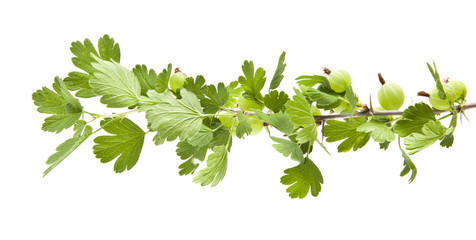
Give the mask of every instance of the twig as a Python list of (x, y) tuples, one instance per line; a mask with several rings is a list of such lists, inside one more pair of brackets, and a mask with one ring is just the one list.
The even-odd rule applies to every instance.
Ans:
[[(393, 116), (402, 115), (404, 111), (395, 111), (377, 110), (373, 110), (373, 108), (367, 108), (367, 110), (359, 112), (353, 114), (353, 117), (370, 116), (376, 115), (387, 116)], [(350, 114), (346, 113), (347, 114), (340, 114), (324, 115), (314, 116), (316, 121), (323, 121), (335, 119), (339, 119), (346, 118), (350, 117)], [(252, 111), (245, 111), (238, 108), (233, 109), (227, 109), (225, 110), (230, 111), (236, 113), (241, 112), (245, 115), (256, 115), (256, 113)], [(476, 102), (468, 103), (464, 105), (462, 110), (476, 108)], [(433, 109), (434, 113), (437, 114), (446, 113), (450, 112), (447, 110), (441, 110)], [(457, 113), (461, 111), (461, 106), (456, 106)]]

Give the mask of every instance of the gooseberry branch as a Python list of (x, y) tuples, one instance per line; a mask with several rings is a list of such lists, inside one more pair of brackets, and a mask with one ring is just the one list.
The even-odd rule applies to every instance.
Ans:
[[(245, 139), (266, 129), (275, 149), (285, 157), (295, 161), (297, 165), (285, 170), (280, 180), (291, 198), (304, 198), (309, 194), (317, 197), (324, 182), (320, 169), (315, 163), (328, 153), (325, 142), (340, 142), (336, 152), (356, 151), (362, 148), (371, 140), (377, 142), (383, 151), (393, 145), (400, 149), (404, 167), (399, 176), (405, 176), (411, 172), (409, 182), (415, 180), (417, 168), (410, 157), (437, 142), (446, 149), (453, 145), (458, 114), (465, 115), (465, 110), (476, 108), (476, 103), (466, 103), (467, 89), (463, 82), (456, 80), (441, 80), (435, 64), (427, 64), (434, 82), (432, 90), (428, 93), (422, 91), (417, 95), (429, 97), (430, 104), (418, 102), (401, 111), (405, 96), (402, 89), (397, 83), (385, 82), (381, 74), (377, 74), (381, 84), (378, 95), (379, 105), (374, 107), (370, 97), (369, 106), (361, 104), (357, 94), (353, 91), (352, 84), (356, 82), (347, 71), (324, 68), (325, 75), (302, 75), (295, 79), (298, 86), (293, 95), (277, 90), (284, 78), (285, 62), (285, 51), (280, 55), (276, 69), (270, 83), (266, 84), (266, 72), (262, 67), (255, 68), (253, 61), (245, 61), (241, 67), (243, 74), (230, 83), (207, 84), (202, 74), (192, 78), (170, 64), (159, 73), (143, 65), (137, 65), (131, 70), (121, 65), (119, 44), (105, 34), (98, 42), (97, 50), (89, 39), (71, 43), (72, 63), (82, 71), (72, 71), (64, 79), (55, 77), (52, 91), (45, 86), (33, 93), (32, 98), (38, 112), (50, 115), (43, 121), (42, 130), (57, 133), (73, 127), (73, 135), (57, 147), (55, 152), (47, 160), (48, 168), (43, 172), (44, 177), (57, 166), (91, 136), (101, 132), (105, 134), (94, 138), (93, 154), (103, 163), (114, 162), (114, 171), (120, 173), (133, 168), (138, 162), (146, 134), (154, 133), (153, 142), (157, 146), (169, 142), (177, 142), (176, 154), (183, 162), (178, 166), (180, 175), (194, 175), (193, 181), (203, 186), (216, 186), (224, 179), (234, 138)], [(81, 103), (79, 99), (96, 97), (108, 108), (128, 108), (126, 112), (107, 114), (90, 113)], [(147, 126), (145, 130), (126, 117), (137, 112), (145, 113)], [(450, 123), (446, 125), (440, 121), (451, 116)], [(97, 119), (101, 120), (98, 127), (89, 124)], [(310, 153), (324, 154), (317, 158)], [(444, 116), (436, 118), (441, 113), (449, 113)], [(278, 131), (269, 131), (268, 127), (272, 127)], [(331, 114), (321, 114), (326, 110)], [(85, 117), (93, 118), (86, 122)], [(264, 92), (265, 85), (270, 88)]]
[[(352, 114), (353, 117), (361, 117), (382, 116), (401, 116), (404, 111), (380, 110), (376, 110), (367, 108), (365, 110)], [(323, 121), (335, 119), (342, 119), (351, 117), (351, 114), (347, 113), (342, 114), (336, 114), (322, 115), (314, 116), (315, 121)], [(257, 116), (256, 112), (243, 110), (238, 108), (229, 108), (225, 109), (220, 109), (223, 111), (227, 111), (235, 113), (241, 112), (245, 115), (250, 115)], [(476, 102), (471, 103), (465, 103), (462, 107), (458, 105), (455, 108), (457, 112), (463, 111), (469, 109), (476, 108)], [(451, 113), (450, 110), (441, 110), (433, 109), (434, 114)]]

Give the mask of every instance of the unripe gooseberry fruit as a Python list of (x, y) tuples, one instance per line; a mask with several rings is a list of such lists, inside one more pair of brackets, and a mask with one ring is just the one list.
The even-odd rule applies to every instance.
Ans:
[(179, 89), (183, 87), (184, 83), (186, 80), (187, 76), (183, 73), (179, 71), (175, 72), (170, 78), (169, 82), (170, 86), (170, 89), (175, 92)]
[[(451, 107), (447, 100), (441, 99), (438, 94), (438, 90), (436, 86), (430, 91), (429, 96), (430, 94), (429, 99), (430, 103), (433, 107), (434, 108), (440, 110), (447, 110)], [(450, 102), (454, 102), (456, 99), (456, 95), (454, 89), (449, 85), (444, 83), (443, 88), (446, 94), (447, 98)]]
[(397, 110), (403, 105), (405, 97), (404, 98), (404, 93), (402, 89), (398, 84), (394, 83), (384, 83), (379, 89), (378, 94), (378, 98), (379, 102), (381, 105), (385, 110)]
[(447, 83), (447, 86), (449, 86), (453, 88), (455, 95), (456, 101), (460, 101), (465, 99), (467, 93), (467, 89), (464, 83), (458, 80), (452, 80)]
[(351, 86), (351, 82), (352, 82), (350, 75), (347, 71), (343, 70), (337, 70), (330, 73), (329, 78), (329, 82), (331, 89), (338, 93), (344, 92), (346, 89), (346, 87)]
[(240, 96), (238, 99), (238, 105), (241, 109), (246, 111), (250, 111), (253, 109), (263, 110), (264, 106), (255, 102), (255, 101), (247, 99), (241, 95)]

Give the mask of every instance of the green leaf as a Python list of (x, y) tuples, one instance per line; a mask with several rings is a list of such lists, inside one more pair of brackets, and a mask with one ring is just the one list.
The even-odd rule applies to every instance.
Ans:
[(91, 126), (87, 125), (85, 121), (80, 120), (76, 124), (74, 128), (75, 132), (74, 136), (61, 144), (56, 148), (57, 152), (51, 155), (48, 159), (46, 163), (50, 165), (43, 173), (43, 177), (45, 176), (52, 170), (57, 166), (68, 156), (92, 134), (92, 130)]
[(306, 126), (310, 124), (315, 124), (315, 120), (313, 115), (312, 114), (311, 107), (310, 105), (302, 94), (303, 93), (300, 93), (293, 96), (293, 100), (288, 101), (285, 106), (286, 108), (286, 112), (290, 117), (291, 121), (296, 124), (302, 126)]
[(162, 72), (158, 74), (157, 81), (157, 85), (156, 83), (155, 89), (157, 92), (161, 93), (165, 92), (168, 88), (169, 81), (172, 74), (172, 65), (170, 62), (165, 70), (164, 68)]
[(150, 90), (154, 90), (156, 85), (158, 84), (158, 78), (156, 72), (152, 69), (148, 70), (146, 66), (145, 65), (141, 65), (137, 64), (133, 70), (133, 72), (137, 78), (139, 82), (141, 90), (141, 95), (146, 95), (147, 91)]
[(238, 124), (236, 128), (236, 136), (239, 138), (243, 138), (245, 134), (248, 135), (252, 132), (252, 128), (250, 124), (247, 120), (246, 116), (240, 111), (237, 116), (238, 120)]
[(218, 88), (217, 88), (213, 85), (209, 85), (208, 87), (208, 91), (206, 95), (209, 98), (205, 98), (201, 100), (201, 104), (204, 108), (203, 111), (208, 114), (212, 114), (217, 113), (220, 109), (228, 100), (228, 93), (224, 83), (219, 82), (221, 83), (218, 83)]
[(387, 150), (390, 144), (390, 142), (386, 141), (382, 143), (379, 143), (380, 149)]
[(237, 105), (239, 96), (244, 92), (243, 88), (239, 86), (239, 82), (237, 81), (232, 81), (227, 87), (228, 96), (228, 100), (227, 101), (224, 105), (224, 107), (231, 108), (235, 108)]
[(440, 122), (436, 121), (430, 121), (423, 125), (421, 133), (414, 133), (404, 139), (405, 148), (410, 151), (409, 154), (412, 155), (431, 145), (439, 139), (445, 135), (446, 131), (444, 126), (442, 126)]
[(241, 85), (245, 91), (243, 95), (249, 99), (257, 101), (261, 101), (262, 97), (260, 92), (264, 86), (266, 81), (265, 74), (265, 70), (262, 68), (258, 68), (255, 73), (254, 69), (254, 65), (252, 61), (245, 61), (242, 68), (244, 75), (239, 77), (238, 80)]
[(421, 133), (421, 128), (422, 130), (423, 125), (430, 121), (436, 121), (435, 115), (431, 107), (424, 103), (420, 102), (415, 104), (414, 106), (410, 106), (403, 112), (402, 117), (403, 119), (397, 121), (394, 126), (394, 131), (401, 137), (406, 137), (414, 133)]
[(46, 118), (41, 128), (45, 131), (60, 133), (61, 131), (70, 127), (81, 117), (83, 107), (81, 105), (78, 99), (74, 98), (69, 91), (64, 83), (59, 77), (55, 77), (53, 85), (54, 92), (44, 86), (41, 90), (38, 90), (32, 94), (32, 98), (40, 113), (55, 114)]
[(298, 85), (303, 86), (309, 87), (313, 87), (318, 84), (322, 84), (326, 82), (328, 82), (328, 80), (326, 76), (318, 75), (303, 75), (296, 78)]
[(356, 106), (359, 100), (357, 95), (354, 92), (351, 86), (347, 86), (345, 92), (345, 97), (346, 97), (348, 101), (351, 106), (351, 109), (350, 112), (352, 118), (352, 114), (355, 112)]
[(181, 141), (185, 140), (192, 137), (200, 131), (202, 125), (203, 119), (205, 116), (203, 112), (198, 99), (195, 94), (192, 93), (185, 89), (181, 89), (180, 94), (181, 92), (182, 99), (176, 99), (170, 91), (163, 93), (158, 93), (155, 91), (150, 91), (147, 93), (152, 103), (154, 104), (138, 106), (142, 111), (146, 111), (146, 117), (151, 129), (157, 132), (161, 138), (171, 141), (179, 137)]
[(454, 141), (454, 136), (453, 134), (455, 129), (453, 128), (455, 127), (451, 127), (447, 129), (444, 137), (440, 143), (441, 146), (444, 147), (448, 148), (452, 146)]
[(163, 144), (165, 141), (165, 139), (161, 138), (159, 134), (157, 133), (156, 133), (153, 138), (153, 141), (156, 146)]
[(93, 56), (98, 57), (104, 60), (111, 61), (120, 62), (120, 53), (119, 44), (115, 43), (113, 38), (110, 38), (106, 33), (98, 42), (99, 54), (90, 40), (86, 38), (82, 44), (80, 41), (72, 42), (70, 50), (76, 56), (72, 58), (73, 64), (77, 67), (81, 69), (90, 74), (94, 73), (95, 69), (92, 65), (96, 61)]
[[(435, 81), (437, 89), (438, 89), (438, 94), (439, 98), (443, 100), (447, 100), (447, 97), (445, 91), (441, 82), (439, 74), (437, 70), (435, 62), (433, 62), (434, 68), (434, 70), (432, 67), (428, 62), (427, 65)], [(452, 105), (451, 103), (450, 105)]]
[(191, 77), (186, 78), (186, 80), (184, 83), (183, 88), (195, 94), (198, 98), (199, 99), (203, 99), (205, 95), (208, 91), (208, 87), (209, 86), (205, 85), (205, 80), (203, 76), (199, 75), (195, 78), (195, 80)]
[(179, 165), (179, 170), (180, 168), (179, 175), (181, 176), (185, 176), (189, 174), (193, 174), (199, 166), (199, 163), (194, 159), (189, 159)]
[(102, 163), (107, 163), (117, 158), (114, 167), (115, 172), (119, 173), (125, 170), (129, 170), (137, 163), (143, 146), (145, 133), (142, 129), (130, 120), (126, 118), (108, 118), (101, 121), (101, 127), (108, 133), (112, 134), (114, 135), (99, 136), (94, 139), (95, 144), (93, 147), (93, 152), (96, 157), (100, 159)]
[(202, 147), (203, 146), (207, 146), (209, 142), (213, 139), (213, 130), (206, 126), (202, 124), (202, 125), (198, 133), (189, 138), (188, 141), (191, 145), (196, 146)]
[(272, 140), (278, 144), (273, 144), (273, 146), (278, 152), (282, 153), (285, 157), (289, 157), (291, 154), (291, 159), (297, 161), (301, 163), (304, 162), (304, 155), (298, 143), (285, 139), (270, 136)]
[(283, 91), (279, 92), (277, 90), (273, 90), (264, 96), (264, 104), (267, 108), (276, 113), (281, 111), (283, 110), (285, 105), (289, 99), (289, 96), (284, 92)]
[(76, 56), (72, 58), (72, 60), (73, 64), (77, 67), (81, 69), (90, 74), (92, 74), (95, 70), (91, 65), (91, 63), (95, 62), (95, 60), (92, 56), (100, 57), (96, 50), (94, 46), (90, 40), (86, 38), (82, 44), (80, 41), (78, 41), (71, 43), (71, 47), (70, 48), (71, 52)]
[(95, 69), (92, 80), (90, 78), (90, 84), (93, 89), (98, 95), (102, 95), (101, 102), (111, 108), (117, 108), (133, 106), (137, 104), (140, 97), (141, 91), (140, 83), (134, 73), (117, 63), (106, 61), (96, 58), (97, 63), (92, 63), (92, 65)]
[(299, 143), (303, 144), (302, 143), (310, 142), (312, 143), (317, 140), (317, 128), (316, 124), (311, 124), (305, 127), (297, 133), (296, 139)]
[(214, 131), (213, 139), (211, 140), (209, 144), (209, 148), (213, 148), (217, 146), (226, 145), (228, 145), (229, 149), (231, 146), (231, 140), (229, 144), (229, 142), (231, 133), (229, 129), (227, 129), (224, 127), (220, 127), (219, 129)]
[(304, 198), (308, 193), (310, 188), (312, 196), (317, 196), (321, 190), (321, 184), (323, 184), (323, 178), (321, 173), (318, 168), (310, 159), (306, 157), (303, 162), (295, 167), (287, 169), (283, 172), (287, 175), (281, 177), (281, 183), (285, 185), (292, 185), (286, 190), (291, 198)]
[(410, 183), (414, 180), (417, 174), (417, 169), (416, 167), (408, 155), (403, 149), (400, 144), (400, 138), (399, 141), (399, 147), (401, 151), (402, 155), (404, 159), (404, 169), (401, 171), (400, 176), (402, 177), (409, 173), (411, 169), (412, 173), (408, 183)]
[(395, 135), (392, 130), (390, 126), (389, 128), (385, 123), (377, 122), (367, 122), (363, 124), (358, 126), (356, 130), (359, 132), (364, 132), (371, 133), (371, 136), (376, 142), (381, 143), (390, 142), (396, 139)]
[(207, 161), (207, 167), (200, 170), (193, 180), (196, 184), (197, 183), (201, 184), (201, 186), (205, 186), (211, 184), (212, 187), (216, 186), (224, 177), (226, 173), (227, 167), (227, 145), (220, 145), (222, 146), (217, 146), (213, 148), (213, 153), (208, 156)]
[(179, 170), (179, 175), (183, 176), (184, 175), (193, 174), (198, 167), (199, 165), (199, 161), (204, 161), (208, 149), (205, 145), (204, 147), (194, 146), (185, 141), (184, 141), (177, 143), (177, 148), (176, 152), (179, 157), (183, 160), (189, 159), (188, 160), (182, 163), (179, 167), (180, 171)]
[(334, 109), (340, 105), (342, 101), (339, 95), (334, 93), (335, 94), (331, 94), (323, 92), (317, 89), (312, 88), (308, 88), (307, 91), (307, 95), (311, 100), (316, 102), (316, 107), (321, 109), (328, 110)]
[(452, 146), (454, 141), (454, 136), (453, 134), (455, 129), (457, 125), (457, 119), (458, 115), (455, 110), (454, 112), (453, 110), (453, 115), (450, 123), (449, 128), (446, 129), (446, 132), (444, 137), (440, 143), (441, 146), (444, 147), (448, 148)]
[(290, 118), (291, 117), (287, 114), (282, 112), (276, 113), (278, 114), (270, 113), (269, 115), (264, 113), (260, 111), (256, 111), (256, 113), (259, 119), (269, 124), (286, 135), (288, 135), (292, 134), (294, 129), (294, 125)]
[(181, 141), (177, 143), (177, 147), (176, 152), (179, 157), (183, 160), (190, 159), (198, 159), (202, 162), (205, 158), (206, 154), (208, 148), (205, 146), (199, 146), (193, 145), (189, 143), (186, 141)]
[(280, 56), (277, 67), (271, 82), (270, 86), (270, 90), (275, 89), (279, 86), (281, 82), (284, 77), (282, 74), (283, 73), (286, 66), (286, 64), (284, 64), (285, 56), (286, 53), (284, 51)]
[(120, 62), (120, 51), (119, 44), (114, 42), (114, 38), (110, 38), (107, 34), (103, 36), (103, 37), (99, 39), (98, 44), (99, 56), (100, 54), (101, 59), (106, 60), (112, 60), (116, 62)]
[(324, 127), (324, 136), (327, 137), (326, 140), (328, 142), (333, 142), (337, 141), (344, 140), (338, 147), (338, 152), (347, 152), (353, 149), (354, 151), (365, 146), (370, 138), (371, 133), (361, 132), (357, 131), (357, 128), (368, 121), (363, 117), (357, 117), (350, 119), (345, 119), (345, 121), (331, 120), (326, 121), (326, 125)]
[(88, 98), (96, 96), (96, 95), (93, 91), (92, 87), (89, 85), (89, 81), (91, 77), (91, 75), (85, 73), (72, 71), (74, 72), (72, 72), (68, 73), (68, 77), (64, 78), (64, 82), (68, 89), (72, 91), (76, 91), (75, 96), (84, 98)]

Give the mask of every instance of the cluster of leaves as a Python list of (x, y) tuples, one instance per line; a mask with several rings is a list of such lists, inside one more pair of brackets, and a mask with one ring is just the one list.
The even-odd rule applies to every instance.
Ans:
[[(285, 63), (285, 52), (281, 55), (267, 92), (263, 93), (266, 83), (266, 71), (260, 67), (256, 69), (252, 61), (244, 61), (242, 67), (243, 75), (227, 85), (223, 83), (207, 84), (203, 76), (187, 77), (182, 87), (176, 91), (170, 90), (169, 81), (173, 75), (171, 63), (159, 73), (142, 65), (137, 65), (131, 70), (121, 65), (119, 44), (105, 34), (98, 42), (97, 50), (89, 39), (71, 43), (72, 63), (81, 70), (70, 72), (64, 80), (58, 77), (54, 79), (53, 91), (45, 87), (33, 93), (33, 100), (40, 113), (50, 114), (43, 123), (42, 130), (57, 133), (74, 126), (74, 135), (56, 148), (57, 152), (48, 158), (45, 176), (91, 135), (103, 130), (106, 134), (94, 138), (93, 153), (104, 163), (115, 161), (114, 170), (119, 173), (130, 169), (138, 162), (146, 133), (154, 133), (153, 141), (158, 146), (167, 141), (177, 141), (176, 154), (184, 161), (179, 167), (179, 175), (195, 174), (193, 181), (203, 186), (216, 186), (226, 175), (228, 157), (234, 137), (244, 138), (253, 133), (252, 117), (256, 118), (265, 126), (276, 150), (284, 156), (296, 161), (297, 165), (285, 170), (280, 183), (291, 186), (287, 188), (290, 198), (304, 198), (310, 192), (314, 197), (320, 193), (323, 180), (321, 172), (310, 156), (316, 142), (325, 153), (329, 153), (318, 136), (320, 132), (327, 142), (343, 141), (338, 145), (338, 153), (362, 148), (371, 139), (379, 143), (381, 149), (387, 149), (392, 142), (397, 140), (404, 159), (403, 176), (412, 171), (410, 182), (416, 177), (416, 168), (409, 156), (418, 152), (439, 140), (442, 146), (449, 147), (453, 144), (453, 133), (456, 126), (456, 113), (453, 108), (453, 118), (449, 127), (445, 127), (437, 120), (431, 107), (424, 103), (418, 103), (407, 108), (401, 117), (395, 119), (391, 116), (353, 117), (354, 113), (364, 109), (350, 85), (340, 94), (331, 89), (328, 78), (323, 75), (306, 75), (296, 78), (299, 88), (294, 88), (294, 95), (290, 98), (286, 92), (277, 90), (284, 77)], [(105, 115), (85, 111), (78, 98), (100, 97), (100, 102), (111, 108), (129, 108), (127, 112)], [(316, 121), (316, 115), (320, 115), (320, 110), (350, 114), (343, 120)], [(147, 132), (125, 116), (131, 113), (144, 111), (148, 123)], [(244, 112), (238, 104), (240, 98), (253, 103), (256, 107)], [(437, 86), (441, 84), (437, 70), (429, 65)], [(92, 121), (102, 119), (97, 129), (93, 131)], [(82, 119), (86, 116), (93, 117), (89, 122)], [(207, 164), (194, 174), (205, 160)], [(440, 86), (441, 95), (445, 96), (444, 89)], [(400, 143), (400, 138), (404, 139), (404, 149)]]

